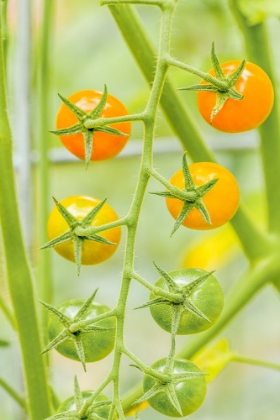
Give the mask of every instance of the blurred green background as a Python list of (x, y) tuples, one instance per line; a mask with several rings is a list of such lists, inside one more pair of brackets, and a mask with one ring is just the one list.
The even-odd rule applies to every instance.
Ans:
[[(52, 25), (51, 42), (50, 128), (54, 128), (56, 112), (60, 104), (57, 92), (67, 96), (76, 91), (89, 88), (102, 90), (105, 82), (111, 94), (123, 101), (130, 113), (142, 111), (149, 93), (146, 83), (123, 41), (107, 8), (99, 6), (97, 1), (58, 0), (55, 5), (55, 18)], [(168, 272), (192, 262), (191, 249), (196, 249), (201, 268), (214, 268), (226, 294), (248, 264), (230, 227), (218, 229), (213, 236), (213, 232), (196, 232), (182, 228), (170, 239), (173, 220), (168, 213), (162, 198), (147, 194), (141, 214), (136, 252), (136, 268), (140, 274), (152, 283), (159, 277), (151, 262), (154, 261)], [(46, 133), (46, 139), (38, 139), (38, 126), (40, 119), (38, 104), (38, 78), (39, 30), (42, 18), (42, 0), (36, 0), (32, 4), (33, 67), (32, 80), (33, 94), (31, 102), (34, 118), (32, 122), (33, 137), (32, 142), (35, 152), (40, 140), (47, 141), (56, 162), (51, 164), (50, 194), (58, 199), (71, 195), (84, 194), (101, 198), (108, 197), (108, 203), (114, 207), (120, 217), (127, 214), (135, 189), (140, 162), (139, 143), (142, 133), (141, 124), (134, 124), (132, 137), (127, 149), (116, 159), (104, 162), (92, 163), (86, 172), (84, 162), (74, 159), (68, 160), (57, 138)], [(280, 405), (277, 389), (280, 385), (280, 373), (251, 366), (232, 364), (209, 386), (207, 397), (202, 407), (189, 417), (194, 420), (252, 420), (279, 420)], [(241, 36), (224, 0), (206, 0), (186, 1), (182, 0), (175, 15), (172, 45), (172, 55), (204, 71), (211, 67), (209, 52), (213, 40), (221, 61), (246, 57)], [(197, 112), (195, 94), (183, 92), (182, 97), (190, 107), (208, 144), (212, 147), (219, 162), (233, 172), (239, 181), (242, 195), (256, 221), (265, 226), (265, 207), (263, 197), (263, 182), (257, 132), (235, 135), (226, 135), (216, 132), (206, 125)], [(230, 325), (222, 335), (228, 338), (233, 349), (239, 353), (280, 363), (280, 313), (279, 296), (270, 286), (260, 294)], [(120, 285), (125, 237), (124, 233), (121, 246), (112, 259), (98, 266), (82, 267), (81, 274), (77, 279), (75, 266), (50, 250), (52, 265), (52, 279), (54, 286), (54, 305), (75, 297), (88, 297), (98, 287), (97, 301), (101, 301), (112, 307), (116, 303)], [(127, 310), (126, 343), (145, 363), (149, 364), (167, 354), (169, 347), (169, 335), (158, 328), (150, 316), (148, 309), (133, 312), (133, 308), (147, 301), (149, 292), (133, 282)], [(51, 351), (52, 368), (50, 373), (53, 385), (59, 397), (63, 400), (73, 394), (73, 378), (76, 373), (82, 390), (96, 388), (109, 370), (112, 359), (111, 355), (100, 362), (89, 365), (86, 375), (79, 365)], [(163, 115), (159, 112), (155, 144), (155, 167), (168, 179), (181, 165), (181, 146), (164, 120)], [(1, 349), (0, 373), (21, 392), (20, 358), (16, 335), (0, 312), (1, 336), (11, 342), (9, 348)], [(12, 121), (16, 118), (14, 81), (16, 70), (17, 23), (18, 19), (16, 2), (9, 0), (9, 96)], [(138, 6), (138, 10), (155, 44), (157, 40), (160, 16), (156, 8)], [(0, 387), (0, 419), (24, 419), (24, 415)], [(124, 357), (121, 382), (123, 393), (141, 379), (141, 373), (130, 367), (128, 360)], [(198, 82), (194, 76), (172, 69), (170, 73), (178, 87)], [(33, 196), (32, 221), (36, 220), (38, 207), (37, 189), (38, 167), (33, 164)], [(36, 279), (37, 262), (36, 223), (31, 224), (34, 243), (30, 258)], [(0, 295), (9, 301), (1, 252), (1, 266)], [(279, 39), (279, 22), (272, 17), (268, 22), (271, 39)], [(164, 417), (150, 409), (140, 414), (140, 420), (156, 420)], [(272, 47), (275, 65), (279, 65), (280, 59), (275, 41)], [(148, 191), (158, 190), (158, 184), (151, 179)], [(14, 149), (17, 156), (20, 138), (16, 140)], [(187, 338), (178, 337), (178, 346)], [(223, 241), (227, 244), (224, 250), (219, 246)]]

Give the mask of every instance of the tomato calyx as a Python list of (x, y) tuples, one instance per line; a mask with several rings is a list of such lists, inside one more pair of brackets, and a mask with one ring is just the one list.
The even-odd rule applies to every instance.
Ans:
[[(242, 100), (244, 96), (235, 89), (235, 85), (240, 77), (244, 69), (247, 60), (243, 60), (239, 66), (233, 73), (228, 76), (226, 76), (221, 66), (218, 58), (215, 52), (215, 47), (213, 41), (211, 51), (211, 59), (215, 73), (216, 78), (212, 78), (210, 83), (208, 82), (208, 78), (206, 73), (204, 78), (201, 72), (201, 77), (207, 83), (202, 83), (189, 86), (181, 88), (178, 90), (203, 91), (212, 92), (216, 94), (216, 103), (211, 113), (210, 120), (210, 124), (212, 124), (213, 119), (219, 112), (223, 107), (227, 100), (230, 98), (234, 100)], [(222, 86), (219, 82), (223, 82)]]
[(207, 322), (212, 323), (209, 319), (192, 301), (192, 296), (199, 286), (205, 282), (213, 273), (215, 271), (206, 272), (188, 284), (183, 286), (179, 286), (170, 275), (161, 268), (154, 263), (155, 266), (162, 278), (165, 282), (170, 293), (175, 294), (181, 296), (181, 302), (175, 301), (171, 298), (169, 299), (161, 297), (157, 298), (151, 300), (139, 307), (134, 309), (139, 309), (161, 305), (169, 305), (173, 307), (171, 327), (171, 332), (176, 334), (180, 320), (181, 315), (184, 310), (186, 310), (197, 316), (197, 317), (205, 319)]
[[(218, 180), (218, 178), (215, 178), (200, 186), (195, 185), (188, 166), (186, 157), (186, 153), (184, 153), (182, 161), (182, 168), (184, 179), (185, 184), (185, 188), (182, 190), (174, 186), (169, 183), (165, 183), (166, 188), (167, 186), (168, 191), (162, 192), (152, 192), (152, 194), (167, 198), (173, 198), (181, 200), (183, 202), (183, 206), (181, 211), (175, 223), (172, 231), (171, 236), (176, 232), (192, 209), (196, 208), (200, 212), (204, 219), (208, 224), (211, 224), (211, 219), (208, 211), (206, 207), (203, 202), (203, 197), (211, 190)], [(190, 193), (192, 193), (192, 197), (190, 198)]]
[[(96, 107), (92, 111), (88, 112), (83, 110), (63, 96), (58, 94), (61, 99), (64, 103), (74, 114), (77, 118), (79, 122), (74, 125), (66, 128), (55, 130), (50, 130), (51, 133), (61, 136), (64, 136), (78, 134), (83, 134), (84, 138), (85, 159), (87, 168), (89, 163), (91, 159), (92, 152), (94, 147), (94, 132), (101, 132), (106, 133), (112, 135), (124, 136), (128, 136), (128, 134), (122, 132), (110, 126), (106, 125), (106, 118), (99, 118), (101, 115), (106, 105), (107, 99), (107, 88), (104, 84), (104, 91), (100, 101)], [(91, 124), (90, 128), (87, 127), (87, 121), (90, 120)], [(98, 123), (95, 125), (94, 123), (95, 119)]]
[[(94, 228), (90, 226), (91, 223), (102, 207), (105, 203), (107, 199), (106, 198), (90, 211), (83, 219), (79, 220), (75, 217), (60, 203), (53, 197), (55, 203), (60, 213), (68, 224), (69, 228), (68, 230), (59, 236), (51, 240), (41, 247), (40, 249), (44, 249), (54, 247), (67, 241), (73, 241), (74, 246), (74, 250), (75, 262), (77, 266), (78, 276), (80, 273), (82, 257), (82, 251), (83, 241), (88, 240), (95, 241), (102, 244), (113, 245), (117, 245), (110, 241), (94, 232)], [(79, 232), (79, 228), (83, 234), (80, 235), (76, 232)], [(100, 225), (96, 230), (100, 231)], [(89, 229), (88, 233), (85, 229)]]
[(90, 416), (94, 415), (94, 419), (99, 420), (107, 420), (104, 417), (99, 415), (98, 410), (112, 404), (112, 402), (106, 399), (101, 401), (95, 401), (100, 394), (93, 393), (91, 396), (85, 399), (83, 394), (80, 389), (77, 378), (75, 375), (74, 382), (74, 394), (75, 408), (74, 410), (64, 411), (58, 413), (44, 420), (63, 420), (67, 419), (72, 420), (88, 420), (88, 412), (90, 409)]
[(136, 401), (135, 401), (134, 405), (138, 405), (143, 402), (149, 400), (155, 396), (160, 393), (164, 393), (172, 405), (179, 414), (183, 416), (182, 408), (178, 399), (175, 387), (194, 378), (195, 378), (207, 375), (202, 372), (194, 372), (174, 373), (174, 366), (176, 359), (169, 357), (164, 360), (165, 364), (164, 369), (160, 371), (151, 367), (145, 374), (153, 378), (154, 382), (153, 386), (140, 398)]
[[(40, 354), (44, 354), (54, 348), (55, 348), (66, 340), (70, 339), (74, 345), (79, 359), (82, 364), (85, 372), (86, 371), (85, 354), (83, 346), (82, 337), (83, 334), (96, 331), (103, 332), (110, 330), (114, 330), (116, 328), (98, 326), (93, 324), (99, 321), (100, 317), (89, 319), (91, 320), (86, 319), (88, 311), (95, 298), (98, 289), (96, 289), (92, 295), (86, 300), (74, 318), (70, 318), (54, 307), (46, 302), (40, 301), (40, 303), (44, 306), (63, 324), (64, 328), (59, 335), (52, 340), (43, 350)], [(107, 314), (101, 318), (104, 319), (112, 316), (111, 314)]]

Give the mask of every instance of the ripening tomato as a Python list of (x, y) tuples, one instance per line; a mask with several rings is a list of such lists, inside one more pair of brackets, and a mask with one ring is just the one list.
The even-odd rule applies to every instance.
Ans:
[[(197, 376), (183, 382), (178, 383), (175, 387), (175, 392), (181, 408), (183, 416), (181, 416), (169, 399), (165, 392), (160, 392), (148, 400), (149, 404), (157, 411), (171, 417), (184, 417), (194, 412), (200, 407), (204, 400), (206, 393), (206, 381), (204, 376)], [(186, 374), (189, 372), (201, 373), (200, 369), (193, 363), (187, 360), (175, 359), (173, 373), (176, 374)], [(148, 391), (156, 384), (156, 379), (146, 374), (143, 381), (143, 387), (144, 393)], [(156, 370), (163, 373), (167, 362), (166, 358), (156, 361), (151, 367)]]
[[(82, 419), (87, 420), (94, 420), (100, 418), (108, 419), (111, 406), (107, 405), (103, 407), (99, 407), (95, 408), (94, 406), (88, 410), (87, 415)], [(75, 397), (73, 396), (63, 402), (58, 408), (57, 413), (61, 413), (75, 411), (77, 407), (76, 404)], [(83, 403), (93, 395), (95, 391), (82, 391), (81, 394), (83, 399)], [(95, 398), (94, 403), (107, 402), (108, 398), (104, 394), (100, 394)]]
[[(113, 245), (100, 243), (92, 240), (84, 239), (82, 246), (82, 256), (81, 263), (85, 265), (90, 265), (97, 264), (106, 260), (112, 256), (116, 250), (120, 242), (121, 236), (121, 227), (117, 227), (97, 233), (101, 236), (115, 244)], [(71, 196), (60, 201), (60, 202), (73, 216), (79, 220), (83, 219), (89, 212), (101, 202), (99, 199), (86, 196)], [(48, 220), (47, 229), (48, 238), (51, 240), (61, 235), (67, 231), (69, 227), (66, 221), (60, 213), (56, 205), (51, 212)], [(118, 220), (118, 216), (114, 211), (106, 202), (94, 218), (90, 224), (90, 226), (100, 226)], [(74, 248), (73, 241), (69, 240), (54, 247), (54, 248), (61, 256), (75, 263)]]
[[(131, 122), (121, 122), (123, 123), (112, 124), (112, 127), (121, 132), (127, 134), (127, 136), (116, 135), (95, 131), (92, 152), (90, 160), (94, 161), (110, 159), (119, 154), (126, 144), (129, 138), (131, 131)], [(85, 112), (90, 112), (98, 105), (104, 92), (93, 90), (83, 90), (75, 93), (68, 97), (69, 101), (73, 103)], [(61, 141), (68, 150), (80, 159), (85, 159), (85, 144), (84, 137), (82, 133), (60, 136)], [(108, 93), (106, 104), (99, 118), (109, 118), (121, 116), (126, 116), (128, 113), (124, 105), (116, 98)], [(63, 103), (60, 108), (57, 115), (56, 126), (58, 130), (70, 127), (76, 124), (79, 121), (72, 111)]]
[[(234, 215), (238, 209), (240, 198), (240, 193), (238, 184), (234, 176), (225, 168), (218, 164), (210, 162), (197, 162), (189, 165), (189, 169), (195, 185), (198, 186), (202, 185), (213, 179), (218, 178), (216, 183), (205, 195), (202, 200), (208, 211), (211, 220), (211, 224), (207, 223), (200, 212), (196, 208), (192, 209), (181, 225), (194, 229), (203, 230), (213, 229), (221, 226), (228, 222)], [(176, 198), (167, 198), (166, 203), (169, 211), (174, 218), (177, 219), (183, 207), (183, 202)], [(185, 183), (182, 168), (172, 176), (169, 182), (180, 189), (184, 189)]]
[[(224, 296), (222, 288), (216, 278), (212, 275), (210, 275), (197, 287), (193, 291), (189, 297), (191, 303), (202, 313), (209, 319), (209, 321), (191, 312), (187, 309), (183, 309), (180, 320), (177, 332), (178, 335), (183, 335), (197, 333), (201, 332), (211, 327), (218, 319), (223, 309), (224, 301)], [(195, 268), (184, 268), (168, 273), (179, 288), (182, 289), (208, 272)], [(152, 315), (157, 324), (166, 331), (171, 332), (172, 316), (172, 305), (160, 304), (161, 305), (151, 306), (150, 309)], [(167, 291), (169, 290), (165, 280), (160, 278), (156, 281), (155, 286)], [(151, 294), (150, 300), (155, 299), (155, 295)]]
[[(80, 333), (80, 337), (85, 356), (85, 363), (94, 362), (104, 358), (114, 349), (115, 335), (115, 319), (112, 317), (102, 320), (92, 325), (96, 326), (109, 328), (113, 328), (103, 331), (77, 332), (76, 335)], [(75, 318), (79, 311), (85, 303), (85, 299), (74, 299), (63, 302), (57, 308), (60, 312), (71, 319)], [(69, 338), (64, 341), (56, 347), (57, 351), (64, 356), (73, 360), (80, 361), (73, 341)], [(51, 315), (49, 319), (48, 328), (49, 341), (54, 340), (65, 328), (58, 318), (53, 315)], [(87, 320), (92, 319), (110, 310), (106, 305), (96, 302), (92, 302), (90, 306), (87, 310), (86, 315), (82, 320)]]
[[(237, 133), (247, 131), (257, 127), (264, 122), (270, 113), (274, 102), (274, 92), (272, 84), (267, 74), (258, 66), (250, 62), (247, 62), (243, 71), (235, 86), (236, 90), (244, 96), (242, 100), (235, 100), (231, 98), (227, 99), (221, 110), (216, 114), (211, 123), (211, 114), (216, 103), (216, 92), (198, 91), (197, 94), (198, 108), (204, 120), (215, 128), (222, 131), (230, 133)], [(234, 60), (220, 64), (226, 76), (232, 74), (241, 64), (241, 60)], [(215, 72), (212, 68), (208, 73), (215, 76)], [(202, 80), (202, 84), (208, 83)]]

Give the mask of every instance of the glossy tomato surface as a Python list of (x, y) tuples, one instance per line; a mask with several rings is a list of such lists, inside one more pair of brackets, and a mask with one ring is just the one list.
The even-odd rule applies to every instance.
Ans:
[[(102, 417), (100, 418), (108, 419), (109, 414), (110, 410), (110, 406), (103, 406), (105, 407), (96, 408), (92, 408), (88, 410), (87, 414), (84, 418), (84, 420), (95, 420), (99, 417), (96, 416)], [(63, 402), (59, 407), (57, 412), (59, 413), (75, 411), (77, 407), (76, 404), (74, 395)], [(94, 393), (94, 391), (84, 391), (80, 394), (82, 394), (83, 402), (85, 403), (87, 399), (89, 399)], [(97, 403), (104, 401), (108, 401), (108, 397), (103, 394), (100, 394), (95, 398), (94, 402)]]
[[(274, 102), (274, 92), (272, 84), (267, 74), (258, 66), (250, 62), (247, 62), (243, 71), (235, 86), (236, 90), (245, 96), (242, 100), (236, 100), (229, 98), (224, 105), (214, 118), (211, 125), (218, 130), (230, 133), (237, 133), (246, 131), (257, 127), (264, 122), (270, 113)], [(210, 120), (211, 114), (216, 102), (216, 94), (212, 92), (198, 91), (197, 98), (198, 108), (203, 118), (210, 124)], [(221, 68), (227, 76), (233, 73), (241, 63), (239, 59), (220, 64)], [(213, 68), (208, 72), (215, 77), (215, 72)], [(201, 81), (202, 85), (207, 82)]]
[[(114, 245), (104, 244), (89, 240), (84, 240), (82, 247), (82, 264), (87, 265), (97, 264), (106, 260), (113, 255), (117, 248), (121, 238), (121, 227), (116, 227), (97, 234), (116, 244)], [(83, 219), (91, 210), (99, 204), (101, 200), (92, 197), (84, 196), (71, 196), (60, 201), (61, 204), (75, 217), (79, 220)], [(56, 205), (51, 212), (48, 220), (47, 229), (48, 238), (51, 240), (59, 236), (68, 230), (69, 226), (58, 210)], [(118, 216), (114, 211), (106, 202), (91, 223), (91, 226), (99, 226), (118, 220)], [(74, 246), (73, 241), (68, 241), (53, 247), (63, 257), (73, 262), (75, 261), (74, 254)]]
[[(128, 122), (113, 124), (112, 127), (128, 135), (128, 136), (113, 135), (111, 134), (100, 132), (95, 132), (94, 137), (93, 148), (91, 156), (91, 160), (96, 161), (109, 159), (114, 157), (119, 154), (124, 147), (128, 140), (131, 132), (131, 123)], [(84, 111), (89, 112), (93, 110), (98, 104), (104, 92), (93, 90), (84, 90), (75, 93), (68, 97), (69, 100)], [(77, 134), (60, 136), (60, 140), (69, 151), (79, 158), (85, 160), (85, 154), (84, 137), (82, 133)], [(109, 118), (128, 115), (128, 113), (124, 105), (116, 98), (108, 93), (105, 107), (100, 116), (100, 118)], [(60, 108), (57, 115), (56, 124), (57, 129), (61, 129), (70, 127), (76, 124), (79, 121), (72, 111), (63, 103)]]
[[(97, 326), (110, 328), (114, 328), (107, 331), (78, 332), (76, 333), (80, 334), (85, 355), (85, 362), (94, 362), (104, 358), (114, 349), (115, 335), (115, 318), (109, 318), (93, 324)], [(57, 309), (69, 318), (74, 318), (85, 303), (85, 299), (73, 299), (62, 303)], [(80, 361), (74, 344), (71, 339), (67, 339), (56, 347), (57, 351), (64, 356), (73, 360)], [(49, 340), (52, 341), (63, 331), (64, 327), (62, 323), (53, 315), (51, 315), (49, 320), (48, 327)], [(110, 309), (105, 305), (93, 301), (87, 311), (86, 316), (82, 319), (87, 320), (92, 319), (99, 315), (109, 311)]]
[[(177, 333), (179, 335), (183, 335), (197, 333), (201, 332), (211, 327), (218, 319), (223, 309), (224, 303), (224, 296), (222, 288), (216, 278), (212, 275), (211, 275), (191, 293), (190, 298), (191, 303), (201, 311), (210, 321), (210, 322), (194, 314), (185, 308), (182, 312)], [(188, 268), (178, 270), (168, 273), (169, 275), (181, 289), (208, 272), (195, 268)], [(150, 307), (151, 314), (158, 325), (166, 331), (171, 332), (172, 314), (172, 306), (163, 304)], [(156, 281), (155, 286), (167, 291), (168, 291), (168, 287), (162, 277)], [(155, 295), (151, 294), (150, 299), (156, 299)]]
[[(206, 393), (206, 381), (204, 376), (199, 376), (180, 383), (175, 386), (175, 392), (182, 410), (183, 416), (179, 413), (171, 403), (167, 396), (164, 392), (160, 392), (156, 395), (148, 400), (149, 404), (157, 411), (164, 414), (165, 416), (176, 417), (184, 417), (194, 412), (200, 407), (204, 400)], [(201, 372), (199, 368), (193, 363), (187, 360), (175, 359), (173, 373), (178, 374), (183, 374), (189, 372)], [(148, 375), (145, 375), (143, 383), (143, 389), (145, 393), (154, 386), (156, 380), (152, 377)], [(163, 373), (166, 363), (166, 359), (160, 359), (152, 365), (152, 368)]]
[[(185, 219), (182, 224), (187, 227), (194, 229), (203, 230), (213, 229), (221, 226), (228, 222), (234, 215), (238, 208), (240, 200), (240, 193), (238, 184), (234, 176), (224, 167), (215, 163), (209, 162), (197, 162), (189, 165), (189, 169), (195, 185), (198, 186), (202, 185), (213, 179), (218, 178), (217, 182), (203, 198), (203, 202), (207, 209), (211, 219), (211, 224), (207, 223), (201, 214), (196, 208), (192, 209)], [(177, 219), (182, 209), (183, 203), (181, 200), (174, 198), (167, 198), (166, 203), (169, 211), (174, 218)], [(184, 189), (185, 183), (182, 168), (172, 176), (169, 182), (181, 189)]]

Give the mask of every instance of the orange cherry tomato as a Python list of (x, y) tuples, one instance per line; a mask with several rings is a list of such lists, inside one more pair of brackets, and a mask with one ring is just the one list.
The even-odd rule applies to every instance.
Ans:
[[(90, 160), (94, 161), (110, 159), (119, 154), (126, 144), (129, 138), (131, 131), (131, 122), (125, 122), (121, 123), (112, 124), (112, 127), (128, 135), (126, 136), (116, 135), (95, 131), (94, 133), (93, 148)], [(69, 100), (84, 111), (89, 112), (93, 110), (98, 104), (103, 94), (102, 92), (94, 90), (84, 90), (75, 93), (68, 97)], [(82, 133), (60, 136), (59, 135), (61, 141), (68, 150), (80, 159), (85, 159), (85, 152), (84, 137)], [(127, 111), (123, 104), (116, 98), (108, 93), (105, 107), (100, 116), (100, 118), (109, 118), (128, 115)], [(63, 103), (60, 108), (57, 115), (56, 124), (57, 129), (61, 129), (70, 127), (76, 124), (79, 121), (72, 111)]]
[[(216, 93), (212, 92), (200, 91), (197, 92), (197, 98), (198, 108), (204, 120), (218, 130), (230, 133), (237, 133), (247, 131), (255, 128), (262, 124), (269, 115), (273, 105), (274, 99), (274, 92), (272, 84), (267, 74), (258, 66), (250, 62), (247, 62), (243, 71), (235, 86), (236, 90), (245, 96), (242, 100), (227, 99), (222, 109), (216, 114), (211, 123), (210, 120), (211, 114), (216, 102)], [(242, 62), (239, 60), (234, 60), (220, 64), (222, 69), (227, 76), (234, 72)], [(215, 72), (212, 68), (208, 73), (215, 76)], [(202, 84), (208, 83), (202, 80)]]
[[(182, 224), (187, 227), (194, 229), (203, 230), (213, 229), (222, 226), (232, 218), (237, 211), (240, 199), (240, 193), (238, 184), (234, 176), (225, 168), (218, 164), (210, 162), (201, 162), (189, 164), (189, 169), (195, 185), (200, 186), (215, 178), (219, 178), (216, 184), (205, 195), (202, 200), (208, 211), (211, 219), (211, 224), (207, 223), (199, 211), (195, 208), (190, 211)], [(169, 211), (176, 220), (182, 210), (183, 202), (176, 198), (167, 198), (166, 203)], [(184, 189), (185, 185), (182, 168), (172, 176), (169, 182), (180, 189)]]
[[(106, 260), (112, 256), (118, 247), (121, 237), (121, 227), (117, 227), (97, 233), (101, 236), (114, 243), (114, 245), (105, 244), (90, 240), (84, 240), (82, 247), (82, 258), (81, 263), (85, 265), (92, 265), (100, 263)], [(75, 217), (79, 220), (83, 219), (90, 211), (100, 203), (100, 199), (84, 196), (71, 196), (60, 201), (61, 204)], [(47, 232), (49, 240), (51, 240), (65, 233), (69, 228), (68, 224), (60, 213), (57, 207), (54, 207), (49, 216), (47, 227)], [(100, 226), (118, 220), (118, 216), (114, 211), (106, 202), (89, 225), (94, 226)], [(61, 256), (75, 263), (74, 248), (73, 241), (69, 240), (54, 247), (54, 248)]]

